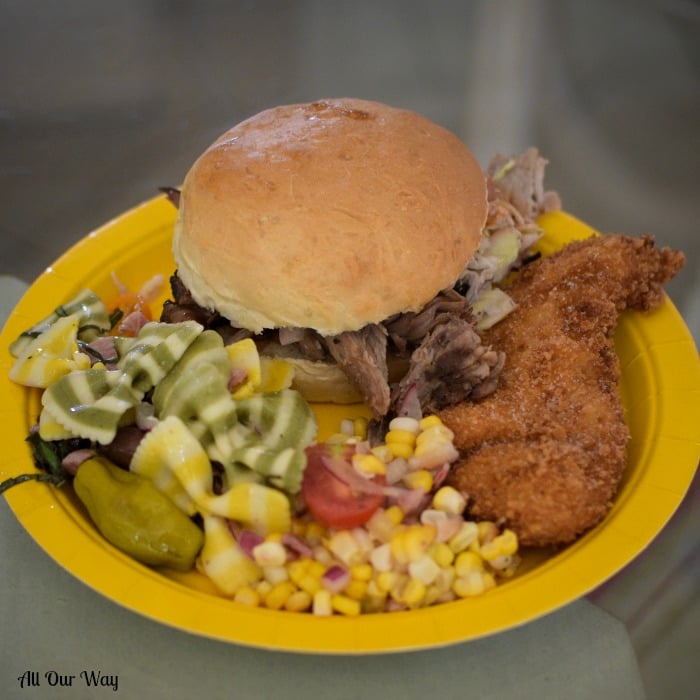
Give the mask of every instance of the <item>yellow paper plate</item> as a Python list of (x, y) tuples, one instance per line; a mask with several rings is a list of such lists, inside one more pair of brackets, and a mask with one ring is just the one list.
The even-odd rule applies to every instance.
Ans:
[[(630, 461), (617, 499), (604, 523), (558, 554), (527, 553), (519, 575), (485, 595), (416, 611), (345, 617), (317, 618), (311, 615), (248, 608), (215, 595), (205, 580), (194, 573), (171, 578), (138, 564), (108, 545), (98, 534), (67, 487), (59, 490), (31, 481), (5, 493), (18, 520), (45, 551), (74, 576), (114, 602), (162, 623), (211, 638), (271, 649), (321, 653), (375, 653), (434, 647), (485, 636), (526, 623), (582, 596), (624, 567), (650, 543), (679, 505), (694, 475), (700, 451), (700, 366), (694, 342), (673, 304), (667, 300), (661, 308), (647, 315), (629, 313), (622, 318), (616, 340), (623, 370), (622, 393), (632, 434)], [(7, 377), (12, 361), (7, 348), (18, 334), (86, 286), (104, 297), (113, 294), (112, 271), (133, 290), (157, 273), (170, 275), (174, 268), (169, 246), (176, 210), (161, 197), (130, 211), (82, 240), (36, 280), (9, 318), (0, 337), (0, 418), (5, 436), (0, 464), (0, 479), (34, 470), (24, 437), (39, 413), (39, 393), (14, 385)], [(556, 213), (542, 218), (547, 234), (542, 246), (546, 254), (575, 238), (591, 236), (592, 230), (566, 214)], [(325, 406), (318, 409), (322, 431), (330, 432), (349, 411)]]

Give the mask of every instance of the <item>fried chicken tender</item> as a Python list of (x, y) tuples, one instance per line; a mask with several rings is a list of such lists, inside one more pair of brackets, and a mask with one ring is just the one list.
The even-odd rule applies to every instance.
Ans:
[(461, 460), (451, 474), (449, 482), (468, 498), (470, 513), (475, 518), (504, 522), (517, 533), (521, 545), (542, 546), (568, 543), (603, 519), (614, 499), (625, 466), (629, 435), (618, 391), (620, 368), (612, 340), (619, 314), (628, 308), (650, 310), (663, 301), (662, 286), (685, 264), (682, 252), (655, 248), (651, 237), (636, 238), (619, 235), (607, 235), (573, 243), (551, 256), (537, 260), (523, 270), (508, 291), (519, 306), (508, 317), (484, 334), (484, 343), (506, 352), (506, 362), (496, 392), (480, 402), (459, 404), (441, 412), (441, 418), (454, 432)]

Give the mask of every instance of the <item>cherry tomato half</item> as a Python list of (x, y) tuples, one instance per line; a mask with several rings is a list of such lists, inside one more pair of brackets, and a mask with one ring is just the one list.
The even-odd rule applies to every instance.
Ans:
[[(335, 455), (329, 446), (324, 444), (317, 444), (306, 448), (307, 464), (303, 476), (301, 494), (309, 509), (316, 519), (327, 526), (346, 529), (364, 524), (380, 506), (385, 498), (381, 493), (368, 493), (355, 490), (335, 476), (324, 464), (324, 459)], [(377, 483), (382, 483), (384, 479), (378, 480), (376, 476)], [(344, 458), (350, 459), (347, 453)]]

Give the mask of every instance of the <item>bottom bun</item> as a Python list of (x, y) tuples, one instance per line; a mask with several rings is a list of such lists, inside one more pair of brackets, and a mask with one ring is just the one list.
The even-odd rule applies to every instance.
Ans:
[(346, 374), (335, 362), (317, 361), (310, 360), (302, 356), (293, 345), (282, 345), (276, 342), (269, 342), (259, 347), (260, 355), (283, 360), (291, 365), (294, 370), (294, 378), (290, 388), (297, 389), (308, 402), (347, 404), (362, 402), (363, 398), (362, 394), (350, 381)]
[(349, 381), (346, 375), (337, 364), (319, 361), (317, 362), (304, 359), (284, 358), (294, 369), (294, 378), (292, 382), (292, 388), (298, 390), (307, 401), (322, 403), (351, 404), (363, 401), (363, 396)]

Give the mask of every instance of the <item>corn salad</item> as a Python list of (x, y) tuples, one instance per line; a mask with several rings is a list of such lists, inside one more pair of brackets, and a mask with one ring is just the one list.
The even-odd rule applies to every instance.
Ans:
[[(451, 486), (435, 484), (441, 468), (455, 457), (451, 431), (435, 416), (429, 416), (419, 421), (408, 418), (396, 418), (391, 424), (383, 444), (366, 453), (353, 455), (353, 465), (360, 473), (385, 475), (396, 469), (396, 460), (400, 459), (404, 469), (396, 483), (425, 493), (425, 506), (422, 511), (405, 514), (397, 504), (379, 508), (363, 526), (350, 529), (328, 528), (308, 515), (293, 519), (291, 536), (298, 546), (290, 547), (283, 534), (270, 534), (252, 549), (252, 559), (259, 569), (257, 579), (238, 588), (232, 596), (235, 601), (248, 605), (325, 616), (336, 614), (352, 616), (367, 613), (413, 609), (482, 594), (495, 586), (498, 580), (511, 576), (518, 564), (518, 542), (514, 533), (491, 522), (472, 522), (464, 519), (465, 498)], [(344, 422), (340, 432), (328, 440), (338, 442), (362, 441), (366, 425), (360, 420)]]

